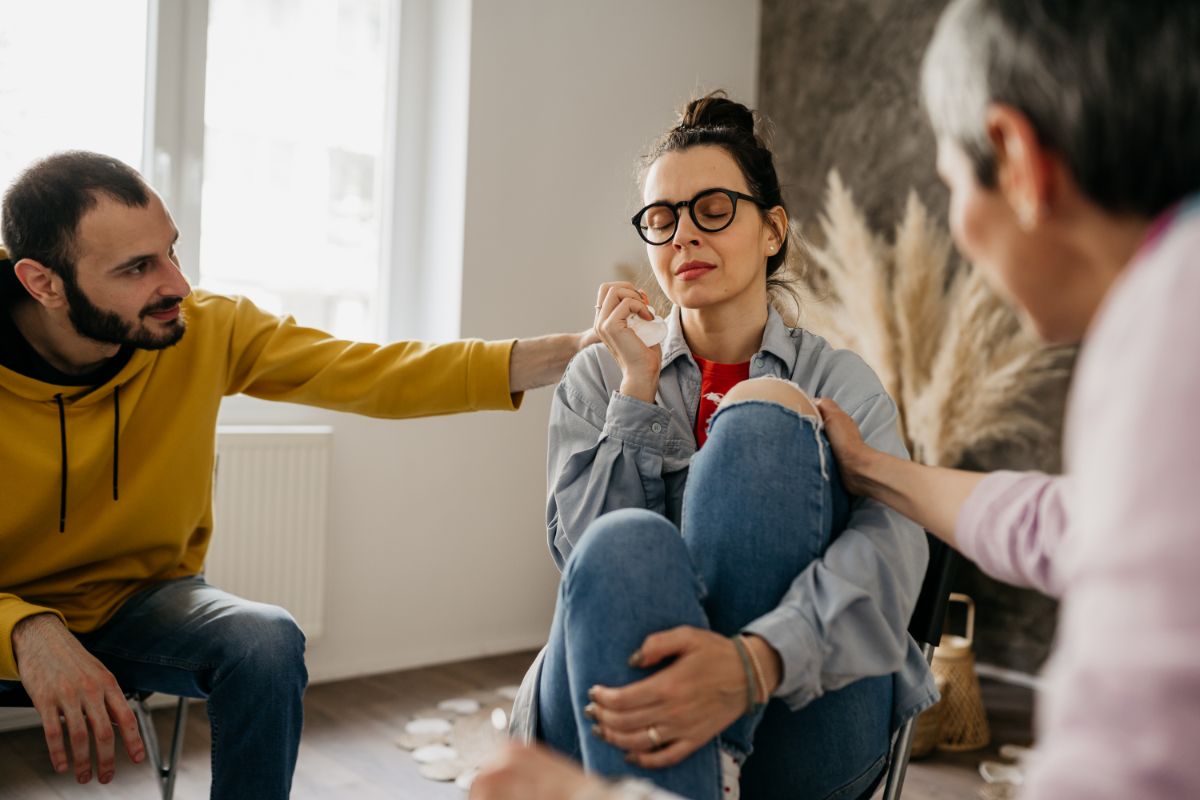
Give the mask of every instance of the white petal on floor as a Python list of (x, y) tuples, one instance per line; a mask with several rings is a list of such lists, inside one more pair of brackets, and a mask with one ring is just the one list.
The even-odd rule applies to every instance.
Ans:
[(449, 733), (452, 729), (451, 723), (446, 719), (430, 717), (423, 717), (414, 719), (405, 725), (405, 732), (415, 735), (439, 735)]
[(452, 735), (450, 732), (438, 734), (411, 734), (403, 731), (397, 738), (396, 743), (400, 748), (411, 751), (415, 750), (422, 747), (439, 744), (444, 745), (448, 745), (452, 744)]
[(480, 708), (480, 703), (476, 700), (468, 698), (452, 698), (438, 703), (438, 709), (464, 715), (475, 714)]
[(453, 748), (443, 745), (428, 745), (417, 749), (413, 751), (413, 757), (418, 763), (425, 764), (441, 761), (445, 761), (458, 758), (458, 752)]
[(461, 774), (455, 780), (455, 785), (464, 791), (469, 791), (478, 773), (478, 768), (469, 768)]
[(508, 685), (496, 689), (496, 694), (505, 699), (510, 700), (515, 700), (519, 690), (519, 686), (515, 685)]
[(461, 760), (451, 759), (421, 765), (417, 771), (425, 778), (437, 781), (454, 781), (468, 768)]

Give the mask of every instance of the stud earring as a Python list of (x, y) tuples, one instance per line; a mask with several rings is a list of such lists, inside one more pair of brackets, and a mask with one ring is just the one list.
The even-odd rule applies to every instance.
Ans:
[(1026, 232), (1031, 231), (1037, 222), (1037, 214), (1034, 206), (1028, 202), (1023, 202), (1018, 206), (1017, 211), (1018, 224)]

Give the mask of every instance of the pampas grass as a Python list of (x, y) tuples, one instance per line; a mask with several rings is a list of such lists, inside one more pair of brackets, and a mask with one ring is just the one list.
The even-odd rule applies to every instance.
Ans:
[(902, 432), (915, 458), (928, 464), (957, 466), (967, 453), (995, 444), (1038, 447), (1057, 432), (1040, 404), (1049, 389), (1067, 379), (1072, 349), (1043, 347), (1016, 315), (987, 285), (979, 271), (952, 266), (950, 238), (913, 193), (908, 197), (905, 214), (890, 245), (872, 231), (836, 171), (830, 173), (824, 213), (819, 220), (825, 243), (811, 250), (819, 271), (809, 283), (810, 302), (804, 309), (803, 324), (837, 345), (855, 350), (870, 364), (899, 408)]

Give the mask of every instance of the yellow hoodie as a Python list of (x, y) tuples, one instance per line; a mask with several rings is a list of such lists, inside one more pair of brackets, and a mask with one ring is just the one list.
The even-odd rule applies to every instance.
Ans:
[(212, 530), (212, 482), (217, 411), (222, 397), (239, 393), (385, 418), (417, 417), (487, 409), (513, 410), (521, 401), (507, 389), (512, 342), (463, 341), (440, 345), (404, 341), (384, 346), (343, 341), (260, 310), (247, 300), (195, 291), (182, 305), (188, 331), (177, 345), (161, 351), (138, 350), (118, 374), (99, 387), (64, 387), (41, 382), (0, 367), (0, 680), (19, 679), (10, 637), (15, 624), (27, 616), (50, 611), (59, 615), (73, 632), (88, 632), (105, 623), (128, 597), (152, 582), (196, 574), (202, 569)]

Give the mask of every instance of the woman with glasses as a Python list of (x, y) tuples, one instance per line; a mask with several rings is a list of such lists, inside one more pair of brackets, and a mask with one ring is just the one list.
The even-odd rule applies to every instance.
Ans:
[(864, 361), (784, 322), (770, 304), (789, 250), (789, 224), (771, 154), (756, 132), (754, 112), (718, 93), (691, 102), (647, 158), (641, 182), (645, 206), (632, 219), (660, 286), (673, 303), (661, 344), (647, 345), (630, 324), (634, 317), (653, 319), (646, 296), (627, 283), (605, 283), (597, 297), (595, 327), (603, 341), (575, 358), (557, 389), (550, 420), (548, 526), (551, 550), (563, 574), (550, 640), (523, 686), (514, 711), (515, 732), (544, 742), (601, 775), (638, 777), (688, 798), (748, 797), (860, 797), (882, 776), (892, 729), (937, 699), (926, 665), (905, 630), (926, 568), (927, 550), (922, 529), (875, 501), (852, 500), (842, 487), (811, 396), (832, 397), (850, 411), (874, 447), (904, 457), (894, 405)]

